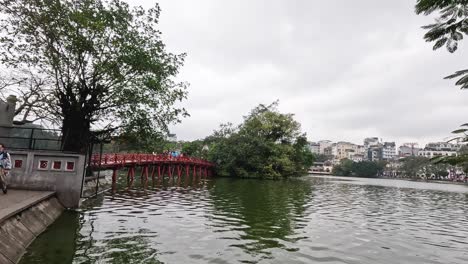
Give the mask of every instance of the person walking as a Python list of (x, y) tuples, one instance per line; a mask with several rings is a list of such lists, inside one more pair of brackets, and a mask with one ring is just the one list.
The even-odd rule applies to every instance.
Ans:
[(10, 154), (6, 151), (4, 143), (0, 143), (0, 187), (5, 195), (6, 193), (7, 195), (7, 186), (6, 177), (11, 169), (12, 167), (11, 159)]

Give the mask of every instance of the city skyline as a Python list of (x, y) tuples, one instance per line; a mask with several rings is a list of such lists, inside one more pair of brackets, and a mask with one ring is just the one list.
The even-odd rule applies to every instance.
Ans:
[[(420, 148), (424, 148), (427, 144), (434, 143), (452, 143), (454, 144), (458, 142), (454, 141), (442, 140), (429, 141), (422, 143), (414, 141), (412, 142), (401, 142), (393, 140), (389, 140), (382, 138), (378, 137), (380, 143), (395, 143), (397, 147), (398, 146), (402, 146), (406, 144), (415, 143)], [(363, 143), (366, 138), (370, 138), (373, 136), (368, 136), (370, 137), (363, 137), (361, 141), (357, 142), (345, 140), (340, 140), (320, 139), (312, 139), (312, 141), (309, 137), (308, 141), (311, 143), (317, 143), (321, 141), (331, 141), (332, 143), (345, 142), (346, 142), (358, 145), (364, 145)]]

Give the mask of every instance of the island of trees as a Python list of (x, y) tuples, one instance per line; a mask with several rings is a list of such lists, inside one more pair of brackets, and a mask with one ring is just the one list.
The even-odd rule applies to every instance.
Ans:
[(278, 101), (268, 105), (261, 104), (253, 109), (244, 119), (242, 123), (236, 126), (229, 124), (224, 124), (211, 135), (202, 140), (186, 143), (182, 147), (183, 152), (189, 155), (202, 157), (216, 163), (218, 176), (229, 176), (247, 178), (260, 178), (275, 179), (298, 176), (306, 174), (313, 163), (314, 157), (309, 149), (305, 133), (301, 132), (299, 123), (295, 121), (292, 114), (283, 114), (278, 111)]

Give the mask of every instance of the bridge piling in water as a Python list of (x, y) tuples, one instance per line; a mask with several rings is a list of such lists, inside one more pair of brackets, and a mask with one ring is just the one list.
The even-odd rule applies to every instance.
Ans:
[(144, 165), (142, 168), (141, 176), (141, 180), (142, 182), (145, 181), (145, 182), (148, 181), (148, 165)]
[(152, 166), (152, 170), (151, 175), (152, 182), (154, 185), (155, 179), (156, 166)]
[(115, 185), (117, 181), (117, 168), (113, 168), (112, 181), (112, 185)]

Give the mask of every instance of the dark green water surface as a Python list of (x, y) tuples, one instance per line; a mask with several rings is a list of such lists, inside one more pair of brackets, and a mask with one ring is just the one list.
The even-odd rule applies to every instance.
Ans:
[(129, 189), (122, 187), (114, 193), (109, 192), (93, 200), (88, 200), (79, 212), (66, 212), (43, 234), (30, 246), (21, 263), (59, 263), (252, 263), (425, 263), (468, 263), (468, 186), (375, 179), (365, 179), (330, 177), (308, 177), (284, 181), (269, 181), (226, 179), (190, 180), (153, 186), (146, 188), (138, 186)]

